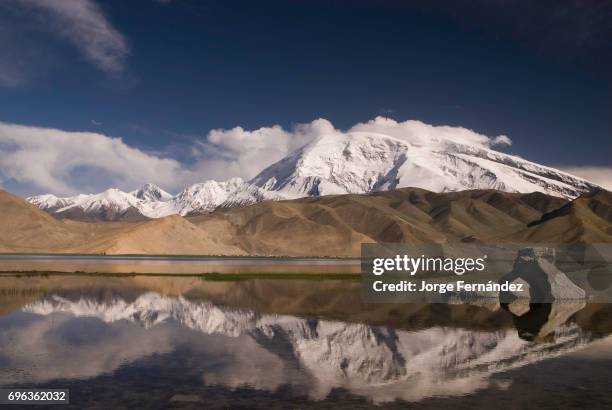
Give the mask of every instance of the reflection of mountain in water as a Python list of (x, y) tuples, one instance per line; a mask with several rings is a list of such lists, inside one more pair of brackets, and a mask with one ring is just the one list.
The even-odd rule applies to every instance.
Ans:
[[(246, 338), (276, 356), (288, 366), (306, 374), (309, 384), (307, 388), (311, 397), (324, 398), (332, 388), (341, 387), (354, 393), (368, 396), (377, 402), (396, 399), (415, 400), (430, 396), (464, 394), (489, 386), (489, 375), (575, 350), (591, 341), (590, 334), (574, 324), (544, 323), (538, 325), (547, 332), (547, 338), (534, 342), (521, 339), (515, 329), (503, 329), (492, 331), (477, 331), (446, 327), (437, 327), (411, 332), (382, 327), (325, 320), (307, 319), (285, 315), (263, 315), (252, 311), (221, 307), (208, 302), (193, 302), (181, 297), (173, 298), (147, 292), (129, 303), (120, 297), (102, 301), (85, 297), (73, 300), (55, 296), (29, 304), (22, 311), (42, 315), (62, 312), (79, 317), (94, 317), (111, 324), (133, 322), (147, 329), (152, 329), (163, 323), (177, 323), (181, 326), (208, 335), (221, 335), (232, 338)], [(216, 369), (215, 383), (235, 387), (250, 381), (241, 378), (241, 371), (223, 378), (218, 375), (229, 371)]]

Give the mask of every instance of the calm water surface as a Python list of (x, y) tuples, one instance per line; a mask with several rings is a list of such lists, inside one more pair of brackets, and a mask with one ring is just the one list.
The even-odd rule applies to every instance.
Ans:
[(150, 256), (108, 255), (90, 255), (0, 254), (0, 272), (38, 272), (43, 271), (59, 273), (72, 273), (76, 272), (89, 273), (131, 273), (154, 274), (197, 274), (216, 273), (249, 274), (271, 273), (326, 274), (360, 273), (360, 260), (347, 258), (290, 258), (268, 257), (228, 257)]
[(275, 280), (211, 281), (196, 277), (99, 277), (93, 276), (0, 276), (0, 386), (70, 388), (71, 408), (465, 408), (604, 408), (612, 406), (612, 336), (612, 306), (569, 304), (512, 307), (512, 311), (494, 304), (480, 306), (452, 305), (363, 305), (358, 282), (347, 280)]

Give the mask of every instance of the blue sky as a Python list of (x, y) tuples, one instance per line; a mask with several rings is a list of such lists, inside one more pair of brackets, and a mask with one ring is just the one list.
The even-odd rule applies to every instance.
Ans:
[[(612, 46), (612, 8), (602, 2), (460, 1), (456, 2), (362, 1), (235, 1), (143, 0), (119, 1), (85, 0), (7, 0), (0, 5), (0, 123), (0, 186), (23, 195), (50, 191), (59, 194), (99, 190), (114, 184), (132, 190), (153, 176), (164, 174), (157, 181), (171, 191), (197, 179), (226, 178), (241, 172), (248, 178), (270, 158), (280, 157), (294, 147), (294, 126), (323, 118), (342, 130), (380, 116), (467, 128), (488, 136), (508, 135), (514, 144), (501, 149), (540, 163), (560, 167), (602, 181), (612, 178), (611, 90)], [(244, 153), (233, 143), (232, 134), (218, 133), (211, 143), (211, 129), (231, 130), (239, 126), (239, 138), (250, 151)], [(77, 157), (99, 155), (99, 160), (76, 161)], [(38, 139), (35, 147), (24, 148), (33, 134)], [(106, 165), (124, 160), (132, 164), (128, 167)], [(281, 136), (273, 125), (285, 130)], [(89, 137), (88, 132), (107, 138)]]

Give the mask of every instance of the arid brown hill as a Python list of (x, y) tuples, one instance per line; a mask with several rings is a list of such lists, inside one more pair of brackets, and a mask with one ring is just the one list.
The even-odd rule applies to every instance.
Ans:
[(529, 224), (528, 229), (518, 238), (526, 241), (543, 242), (549, 241), (564, 242), (610, 242), (612, 237), (612, 192), (600, 190), (583, 195), (559, 208), (543, 215), (540, 219)]
[(259, 203), (248, 207), (217, 211), (212, 214), (190, 218), (192, 222), (203, 229), (227, 232), (237, 246), (252, 254), (297, 255), (359, 255), (361, 242), (404, 242), (408, 243), (482, 240), (491, 241), (509, 238), (524, 231), (529, 223), (540, 219), (542, 215), (564, 205), (567, 200), (538, 193), (517, 194), (488, 190), (478, 190), (447, 193), (437, 193), (415, 188), (405, 188), (368, 195), (344, 195), (309, 198), (287, 201)]
[(126, 254), (274, 255), (295, 256), (358, 256), (362, 242), (403, 242), (408, 243), (469, 241), (502, 242), (612, 242), (612, 192), (600, 191), (584, 195), (571, 202), (539, 193), (520, 194), (488, 190), (478, 190), (444, 193), (434, 193), (414, 187), (367, 195), (339, 195), (274, 202), (264, 202), (245, 207), (218, 210), (208, 215), (185, 218), (178, 216), (138, 222), (87, 223), (56, 219), (18, 197), (0, 190), (0, 252), (29, 252), (33, 253), (56, 252)]
[(141, 222), (86, 223), (67, 220), (57, 220), (35, 206), (18, 197), (0, 190), (0, 252), (39, 253), (133, 254), (191, 254), (240, 255), (243, 251), (231, 246), (227, 246), (216, 241), (215, 237), (198, 228), (182, 217), (176, 216)]
[(75, 232), (68, 223), (62, 223), (21, 198), (4, 191), (0, 191), (0, 251), (5, 252), (60, 252), (81, 240), (82, 234)]

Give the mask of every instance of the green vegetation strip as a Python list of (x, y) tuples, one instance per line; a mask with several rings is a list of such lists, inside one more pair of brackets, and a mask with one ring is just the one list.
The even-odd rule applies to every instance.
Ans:
[(162, 277), (195, 277), (205, 281), (236, 281), (262, 279), (279, 280), (342, 280), (357, 281), (361, 279), (361, 275), (348, 273), (347, 274), (337, 273), (326, 274), (316, 273), (250, 273), (246, 274), (216, 273), (205, 273), (201, 274), (193, 273), (126, 273), (84, 272), (63, 272), (51, 271), (47, 272), (39, 271), (24, 271), (22, 272), (4, 272), (0, 273), (0, 277), (39, 277), (62, 276), (79, 276), (102, 277), (132, 277), (139, 276)]
[(280, 279), (285, 280), (297, 280), (295, 279), (304, 280), (343, 280), (358, 281), (362, 278), (360, 274), (320, 274), (298, 273), (282, 273), (260, 274), (216, 274), (211, 274), (198, 275), (204, 280), (209, 281), (235, 281), (261, 279), (272, 279), (276, 280)]
[(251, 259), (276, 260), (300, 260), (304, 259), (311, 260), (353, 260), (358, 261), (360, 257), (356, 256), (351, 257), (345, 256), (319, 256), (315, 255), (309, 256), (291, 256), (259, 255), (190, 255), (146, 254), (106, 254), (90, 253), (86, 254), (82, 253), (12, 253), (8, 252), (6, 253), (0, 252), (0, 256), (4, 256), (43, 257), (47, 256), (57, 258), (70, 257), (104, 258), (111, 259), (132, 258), (145, 260), (154, 258), (171, 259), (199, 260), (214, 259), (243, 259), (247, 260)]

